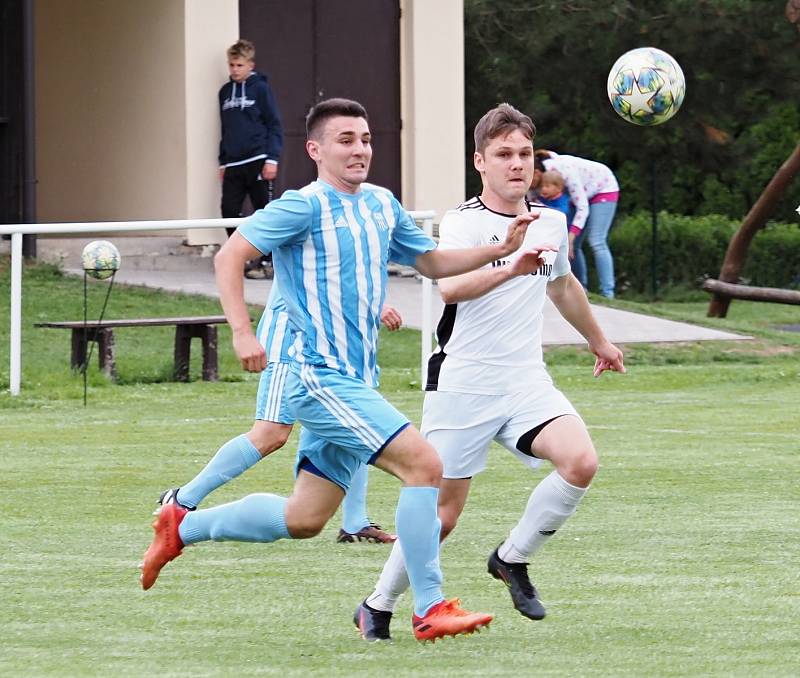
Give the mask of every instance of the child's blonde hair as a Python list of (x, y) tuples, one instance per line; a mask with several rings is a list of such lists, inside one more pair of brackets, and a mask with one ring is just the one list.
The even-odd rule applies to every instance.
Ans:
[(542, 174), (541, 183), (543, 184), (547, 183), (548, 184), (554, 185), (563, 191), (564, 185), (564, 180), (562, 175), (558, 171), (554, 170), (547, 170)]
[(228, 48), (227, 53), (228, 59), (231, 60), (237, 58), (242, 58), (253, 62), (255, 58), (255, 46), (249, 40), (241, 39)]

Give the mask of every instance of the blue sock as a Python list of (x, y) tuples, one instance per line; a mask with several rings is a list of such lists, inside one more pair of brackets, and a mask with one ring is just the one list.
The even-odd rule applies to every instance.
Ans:
[(177, 498), (179, 503), (190, 508), (194, 508), (211, 492), (225, 483), (239, 475), (258, 462), (262, 458), (259, 452), (246, 436), (242, 434), (224, 444), (217, 452), (202, 471), (192, 480), (180, 488)]
[(343, 516), (343, 530), (353, 535), (369, 525), (369, 521), (366, 510), (366, 501), (369, 467), (364, 463), (352, 477), (350, 486), (345, 496), (342, 504)]
[(220, 541), (271, 542), (284, 538), (290, 538), (284, 515), (287, 499), (273, 494), (260, 493), (247, 496), (237, 501), (211, 508), (187, 513), (179, 527), (179, 535), (185, 545), (210, 540)]
[(434, 487), (402, 487), (396, 513), (396, 527), (414, 597), (414, 613), (421, 617), (434, 605), (444, 600), (442, 592), (442, 575), (439, 565), (439, 540), (441, 523), (437, 514), (438, 489)]

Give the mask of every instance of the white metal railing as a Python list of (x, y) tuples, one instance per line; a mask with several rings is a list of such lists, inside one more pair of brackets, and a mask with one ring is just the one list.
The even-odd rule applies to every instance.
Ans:
[[(0, 225), (0, 235), (11, 235), (10, 330), (10, 392), (13, 397), (19, 394), (21, 385), (22, 291), (22, 236), (26, 234), (46, 235), (92, 233), (114, 233), (118, 232), (221, 228), (236, 226), (245, 219), (189, 219), (181, 220), (41, 224), (18, 224)], [(423, 308), (421, 354), (421, 382), (424, 388), (425, 362), (431, 349), (432, 325), (430, 316), (431, 308), (432, 283), (429, 279), (423, 278), (422, 304)], [(435, 211), (413, 211), (409, 214), (421, 225), (426, 234), (431, 236)]]

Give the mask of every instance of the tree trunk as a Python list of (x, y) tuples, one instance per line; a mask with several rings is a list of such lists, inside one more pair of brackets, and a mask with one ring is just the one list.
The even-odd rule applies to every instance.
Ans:
[[(800, 171), (800, 143), (794, 150), (772, 178), (731, 239), (725, 255), (719, 278), (721, 282), (737, 283), (744, 265), (750, 243), (757, 232), (764, 227), (769, 216), (796, 174)], [(726, 317), (731, 297), (716, 294), (712, 297), (707, 314), (710, 317)]]
[(712, 279), (706, 279), (702, 286), (704, 290), (711, 292), (718, 296), (748, 300), (800, 305), (800, 291), (777, 288), (747, 286), (723, 282)]

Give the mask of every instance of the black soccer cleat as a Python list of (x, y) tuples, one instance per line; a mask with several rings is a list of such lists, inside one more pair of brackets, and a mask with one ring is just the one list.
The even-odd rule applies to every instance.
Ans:
[(365, 599), (356, 609), (353, 618), (354, 623), (363, 639), (370, 642), (382, 640), (391, 641), (390, 630), (390, 624), (393, 612), (376, 610), (368, 606)]
[(507, 563), (500, 559), (498, 553), (499, 547), (492, 552), (488, 560), (488, 571), (493, 577), (502, 581), (508, 589), (514, 606), (523, 616), (535, 620), (540, 620), (545, 617), (546, 611), (538, 596), (536, 589), (530, 581), (527, 570), (528, 563)]

